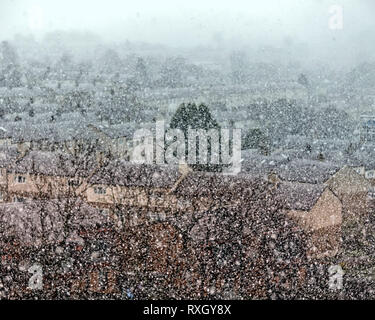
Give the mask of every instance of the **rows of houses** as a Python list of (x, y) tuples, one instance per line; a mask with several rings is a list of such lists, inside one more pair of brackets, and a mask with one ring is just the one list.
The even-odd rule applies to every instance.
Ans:
[(7, 148), (15, 148), (21, 153), (32, 151), (50, 152), (61, 151), (69, 152), (68, 151), (81, 146), (90, 145), (95, 145), (95, 152), (98, 156), (103, 153), (112, 158), (119, 159), (129, 160), (131, 156), (133, 147), (141, 142), (134, 138), (135, 131), (141, 128), (153, 131), (155, 129), (153, 123), (145, 123), (141, 124), (129, 123), (114, 125), (103, 124), (90, 121), (90, 119), (83, 120), (78, 118), (74, 118), (75, 114), (70, 114), (70, 118), (51, 123), (37, 122), (32, 124), (25, 122), (5, 122), (0, 124), (0, 146)]
[[(230, 195), (230, 201), (223, 200), (232, 183), (244, 183), (258, 179), (267, 181), (281, 205), (281, 209), (301, 225), (311, 236), (310, 255), (315, 256), (331, 256), (336, 254), (340, 247), (341, 227), (345, 220), (354, 217), (366, 216), (369, 212), (369, 201), (368, 194), (372, 184), (367, 179), (348, 166), (341, 167), (326, 162), (307, 160), (296, 160), (288, 161), (282, 157), (249, 156), (243, 163), (243, 171), (236, 177), (218, 176), (214, 174), (192, 172), (184, 167), (151, 165), (135, 165), (126, 161), (111, 161), (104, 164), (96, 158), (91, 159), (84, 157), (78, 160), (73, 158), (59, 156), (58, 153), (33, 151), (21, 156), (16, 150), (8, 149), (1, 160), (0, 197), (2, 202), (21, 202), (29, 199), (79, 197), (83, 199), (90, 205), (100, 208), (122, 223), (140, 224), (143, 219), (164, 220), (177, 215), (181, 216), (191, 213), (205, 212), (216, 208), (225, 207), (238, 208), (243, 200), (240, 195)], [(137, 208), (138, 212), (128, 221), (122, 221), (115, 213), (118, 206)], [(221, 198), (216, 197), (221, 190)]]
[(372, 192), (374, 180), (363, 172), (359, 171), (358, 162), (335, 162), (324, 159), (319, 161), (317, 152), (310, 160), (303, 156), (297, 156), (299, 151), (287, 150), (274, 153), (270, 156), (264, 156), (252, 151), (243, 153), (242, 170), (250, 175), (262, 177), (274, 184), (284, 200), (284, 207), (289, 215), (298, 221), (311, 235), (313, 242), (310, 248), (320, 254), (334, 255), (338, 253), (342, 236), (342, 228), (355, 219), (365, 221), (371, 212), (373, 205)]

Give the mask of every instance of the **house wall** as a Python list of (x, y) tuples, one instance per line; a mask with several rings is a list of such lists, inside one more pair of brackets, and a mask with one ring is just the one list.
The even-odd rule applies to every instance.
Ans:
[(368, 193), (364, 192), (361, 193), (349, 194), (347, 194), (343, 195), (341, 199), (343, 207), (343, 211), (344, 215), (355, 216), (363, 216), (367, 215), (369, 206), (367, 196), (368, 198)]
[(22, 154), (26, 153), (26, 151), (28, 151), (31, 147), (31, 142), (21, 142), (17, 143), (17, 148), (19, 153)]
[[(84, 183), (77, 187), (69, 187), (68, 181), (73, 180), (67, 177), (52, 176), (44, 175), (39, 175), (16, 173), (12, 173), (6, 174), (5, 172), (0, 178), (0, 185), (6, 187), (7, 192), (10, 197), (15, 195), (24, 196), (33, 196), (37, 197), (47, 193), (51, 198), (57, 197), (63, 195), (68, 195), (74, 192), (78, 195), (83, 189), (85, 185)], [(18, 177), (20, 176), (25, 178), (25, 182), (18, 182)]]
[(128, 160), (129, 152), (128, 142), (126, 138), (124, 137), (119, 137), (121, 138), (114, 139), (112, 140), (111, 147), (111, 151), (113, 155), (117, 158)]
[(360, 175), (350, 169), (344, 167), (334, 176), (330, 180), (325, 183), (337, 196), (340, 200), (342, 204), (343, 208), (343, 215), (355, 215), (362, 216), (368, 214), (368, 197), (370, 193), (371, 189), (371, 181), (367, 180), (364, 175)]
[(367, 170), (365, 173), (365, 178), (369, 180), (374, 180), (375, 178), (375, 170)]
[[(105, 185), (91, 185), (87, 183), (86, 179), (80, 178), (80, 179), (68, 177), (53, 176), (24, 173), (7, 172), (6, 168), (0, 168), (0, 189), (1, 193), (0, 202), (12, 202), (15, 196), (24, 198), (39, 197), (47, 195), (51, 198), (76, 195), (82, 197), (90, 204), (99, 207), (110, 208), (115, 205), (119, 205), (142, 208), (142, 207), (157, 211), (170, 212), (203, 212), (208, 210), (213, 207), (214, 201), (211, 197), (205, 196), (195, 197), (193, 200), (187, 199), (170, 192), (170, 188), (136, 187), (132, 187)], [(94, 191), (98, 186), (106, 190), (105, 194), (99, 194)], [(25, 182), (19, 182), (17, 177), (25, 177)], [(239, 203), (234, 200), (232, 205), (236, 205)], [(216, 204), (219, 205), (220, 201), (216, 199)], [(71, 182), (75, 183), (72, 187)]]
[(318, 200), (314, 206), (310, 211), (290, 210), (288, 213), (289, 216), (297, 220), (300, 225), (306, 230), (311, 231), (317, 230), (323, 228), (341, 224), (342, 222), (342, 205), (339, 199), (328, 189), (326, 189)]
[(322, 258), (333, 256), (337, 254), (341, 244), (341, 238), (342, 230), (341, 225), (334, 225), (322, 228), (315, 230), (309, 234), (309, 241), (307, 255), (311, 257)]
[(0, 145), (4, 146), (8, 146), (12, 145), (12, 139), (10, 138), (2, 138), (4, 139), (0, 139)]
[(309, 211), (304, 211), (292, 210), (287, 213), (292, 219), (296, 220), (298, 224), (302, 226), (309, 236), (308, 239), (308, 248), (307, 253), (311, 256), (319, 257), (336, 254), (339, 248), (341, 235), (341, 227), (343, 219), (343, 211), (341, 201), (328, 189), (326, 189), (312, 209)]
[(358, 173), (358, 174), (363, 176), (364, 174), (365, 176), (365, 167), (361, 166), (359, 167), (353, 167), (353, 170)]
[[(208, 197), (198, 197), (194, 202), (179, 198), (174, 194), (169, 194), (169, 189), (159, 188), (132, 187), (99, 185), (90, 185), (86, 191), (86, 198), (88, 203), (96, 205), (110, 205), (119, 204), (127, 206), (146, 207), (157, 210), (163, 209), (173, 212), (177, 212), (181, 211), (188, 212), (194, 211), (199, 212), (207, 211), (212, 205), (213, 200)], [(95, 188), (97, 188), (100, 187), (106, 190), (106, 194), (99, 194), (95, 193)]]

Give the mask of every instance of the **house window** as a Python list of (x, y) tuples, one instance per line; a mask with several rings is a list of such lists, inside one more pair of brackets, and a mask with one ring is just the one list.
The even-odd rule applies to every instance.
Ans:
[(79, 184), (80, 184), (78, 180), (73, 179), (69, 179), (71, 180), (68, 180), (68, 186), (75, 187), (75, 186), (79, 186)]
[(26, 177), (21, 175), (19, 175), (15, 177), (15, 179), (16, 183), (20, 183), (21, 184), (26, 183)]
[(158, 213), (149, 212), (149, 219), (154, 222), (154, 221), (158, 221)]
[(21, 197), (15, 196), (13, 200), (15, 203), (21, 203), (25, 201), (25, 199)]
[(166, 219), (166, 214), (163, 212), (159, 213), (153, 212), (149, 212), (149, 217), (152, 222), (158, 222), (165, 221)]
[(97, 194), (102, 195), (106, 194), (106, 189), (102, 187), (94, 187), (94, 193)]
[(162, 213), (159, 213), (159, 221), (165, 221), (166, 219), (166, 215), (163, 211)]
[(375, 187), (373, 186), (372, 185), (369, 189), (368, 195), (370, 199), (375, 199)]

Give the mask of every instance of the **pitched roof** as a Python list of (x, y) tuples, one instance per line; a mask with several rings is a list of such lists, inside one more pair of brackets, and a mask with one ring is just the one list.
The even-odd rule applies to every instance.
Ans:
[(345, 166), (340, 170), (325, 183), (332, 190), (337, 194), (340, 195), (344, 193), (354, 194), (357, 193), (367, 193), (371, 185), (369, 181), (368, 181), (361, 175), (360, 175), (354, 170), (347, 166)]
[[(41, 235), (42, 229), (40, 219), (41, 209), (48, 214), (47, 238), (51, 241), (61, 240), (62, 232), (63, 215), (65, 208), (64, 200), (51, 200), (49, 201), (30, 201), (23, 203), (12, 203), (0, 204), (0, 223), (4, 225), (7, 234), (12, 235), (16, 235), (22, 241), (28, 244), (35, 245), (39, 244), (41, 240)], [(86, 227), (99, 225), (107, 222), (107, 217), (102, 214), (100, 210), (93, 207), (82, 201), (77, 200), (76, 204), (72, 210), (74, 211), (74, 218), (73, 225), (77, 227), (81, 226)], [(69, 238), (79, 240), (73, 233)]]
[(124, 161), (115, 161), (98, 171), (89, 181), (92, 184), (102, 184), (126, 186), (141, 187), (169, 188), (173, 186), (173, 185), (180, 175), (178, 168), (178, 166), (156, 165), (143, 165), (135, 164)]
[(64, 154), (52, 152), (31, 151), (25, 155), (25, 156), (7, 164), (7, 170), (19, 173), (30, 173), (47, 175), (52, 176), (72, 176), (79, 175), (84, 176), (88, 174), (97, 167), (96, 159), (87, 157), (89, 155), (83, 155), (75, 159), (67, 154)]
[(328, 162), (317, 161), (311, 160), (294, 160), (281, 166), (277, 169), (277, 173), (281, 179), (285, 181), (289, 181), (305, 183), (310, 183), (321, 184), (326, 181), (340, 169), (338, 165)]
[(281, 182), (278, 186), (276, 190), (276, 195), (277, 199), (281, 202), (284, 209), (293, 210), (298, 210), (307, 211), (311, 210), (318, 200), (324, 191), (326, 187), (321, 184), (295, 183), (296, 182)]
[(0, 168), (4, 168), (7, 167), (19, 157), (19, 154), (17, 150), (17, 147), (11, 146), (6, 146), (8, 147), (2, 146), (0, 146)]
[(257, 152), (252, 150), (243, 150), (241, 153), (242, 160), (241, 165), (241, 172), (251, 174), (255, 176), (262, 176), (279, 167), (283, 164), (289, 163), (289, 158), (283, 154), (279, 154), (268, 156), (261, 155)]

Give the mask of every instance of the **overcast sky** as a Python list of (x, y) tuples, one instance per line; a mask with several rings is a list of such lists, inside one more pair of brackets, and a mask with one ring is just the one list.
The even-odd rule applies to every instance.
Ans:
[[(375, 25), (375, 1), (371, 0), (234, 0), (227, 1), (219, 0), (65, 0), (0, 0), (0, 39), (10, 39), (16, 33), (40, 35), (56, 30), (69, 30), (92, 31), (109, 40), (145, 41), (173, 45), (200, 45), (208, 42), (237, 41), (250, 41), (258, 40), (271, 43), (286, 37), (297, 41), (319, 42), (332, 39), (339, 41), (358, 38), (358, 34), (367, 33), (371, 35)], [(344, 29), (339, 31), (333, 31), (328, 28), (330, 6), (340, 4), (344, 9)]]

